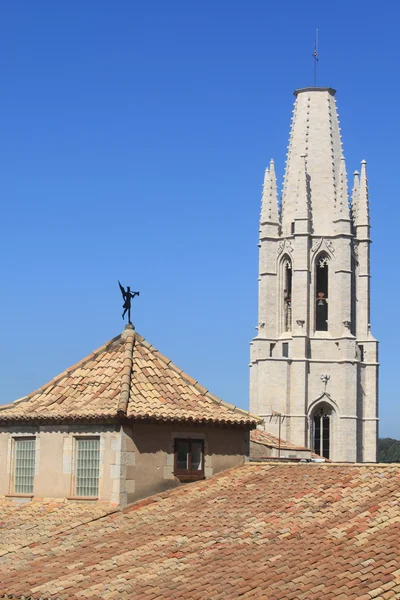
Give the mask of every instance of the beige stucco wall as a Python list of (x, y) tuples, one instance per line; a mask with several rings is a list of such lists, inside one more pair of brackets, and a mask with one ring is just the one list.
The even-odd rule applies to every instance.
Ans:
[(100, 437), (99, 501), (110, 502), (119, 505), (120, 483), (120, 475), (121, 439), (120, 426), (106, 425), (53, 425), (31, 426), (15, 425), (0, 428), (0, 495), (13, 494), (13, 438), (24, 436), (34, 436), (36, 440), (36, 448), (34, 496), (38, 498), (66, 498), (74, 496), (75, 475), (74, 460), (74, 437), (87, 435)]
[(34, 498), (57, 498), (62, 499), (74, 497), (75, 471), (74, 439), (78, 436), (100, 436), (99, 500), (123, 506), (136, 500), (181, 484), (173, 474), (174, 456), (174, 438), (181, 437), (203, 439), (205, 447), (205, 476), (208, 477), (223, 470), (243, 464), (249, 454), (249, 431), (242, 429), (218, 428), (201, 428), (160, 424), (94, 425), (49, 425), (33, 426), (14, 425), (0, 428), (0, 495), (13, 494), (13, 439), (22, 436), (34, 436), (36, 440), (36, 451), (34, 493)]
[(121, 490), (121, 499), (123, 503), (130, 503), (139, 499), (182, 484), (173, 474), (174, 456), (174, 439), (179, 437), (203, 439), (205, 448), (205, 476), (208, 477), (223, 470), (243, 464), (249, 453), (249, 431), (242, 429), (216, 428), (204, 428), (192, 426), (157, 424), (132, 424), (124, 427), (123, 446), (124, 455), (122, 461), (125, 466), (125, 490)]

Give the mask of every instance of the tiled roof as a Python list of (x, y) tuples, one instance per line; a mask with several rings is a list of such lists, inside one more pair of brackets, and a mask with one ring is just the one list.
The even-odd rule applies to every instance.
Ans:
[(250, 432), (250, 441), (257, 443), (273, 448), (279, 448), (279, 445), (282, 449), (293, 450), (297, 450), (302, 451), (309, 450), (305, 447), (301, 446), (297, 446), (288, 442), (281, 438), (280, 443), (278, 437), (274, 436), (266, 431), (256, 429)]
[(74, 529), (82, 525), (116, 511), (110, 505), (98, 503), (80, 503), (74, 504), (66, 501), (50, 499), (43, 501), (34, 500), (30, 502), (21, 504), (0, 496), (0, 557), (10, 552), (16, 552), (25, 547), (38, 543), (44, 543), (48, 539)]
[[(328, 600), (361, 600), (400, 598), (400, 465), (263, 464), (246, 465), (150, 498), (119, 512), (107, 515), (66, 530), (53, 530), (54, 516), (43, 515), (39, 536), (32, 540), (28, 529), (26, 546), (11, 546), (0, 562), (0, 597), (16, 598), (73, 599), (197, 600), (209, 599)], [(31, 509), (29, 505), (14, 507), (18, 516)], [(1, 524), (4, 529), (11, 517), (7, 515)], [(20, 525), (26, 529), (26, 518)]]
[(5, 421), (93, 419), (107, 419), (121, 417), (140, 419), (188, 421), (246, 426), (255, 426), (260, 419), (214, 396), (160, 353), (132, 329), (128, 327), (124, 332), (54, 379), (38, 390), (11, 404), (0, 407), (0, 423)]

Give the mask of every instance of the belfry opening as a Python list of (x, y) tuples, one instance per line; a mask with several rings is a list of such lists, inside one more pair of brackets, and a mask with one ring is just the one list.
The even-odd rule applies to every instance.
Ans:
[(322, 253), (319, 257), (316, 263), (316, 309), (315, 313), (316, 317), (316, 322), (315, 327), (316, 331), (328, 331), (328, 257)]
[(283, 291), (284, 299), (283, 297), (284, 309), (284, 331), (290, 331), (292, 327), (292, 266), (291, 262), (289, 258), (285, 258), (283, 265), (284, 265), (284, 287)]

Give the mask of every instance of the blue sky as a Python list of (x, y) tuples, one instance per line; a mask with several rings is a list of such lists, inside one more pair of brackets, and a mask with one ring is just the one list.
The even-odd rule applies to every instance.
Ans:
[(398, 40), (399, 5), (394, 1), (372, 2), (328, 2), (207, 0), (200, 3), (180, 0), (54, 2), (17, 0), (0, 5), (1, 126), (0, 145), (2, 206), (0, 224), (2, 291), (0, 298), (0, 403), (8, 402), (33, 390), (123, 330), (117, 278), (142, 293), (134, 302), (134, 322), (139, 332), (171, 359), (216, 394), (247, 409), (249, 346), (257, 321), (257, 238), (261, 188), (265, 166), (273, 156), (280, 181), (283, 175), (294, 89), (312, 85), (314, 31), (320, 29), (318, 84), (336, 88), (348, 172), (352, 174), (364, 157), (368, 162), (372, 223), (372, 332), (381, 342), (380, 414), (382, 435), (400, 438), (400, 405), (397, 388), (400, 322), (396, 314), (400, 285), (398, 275), (398, 222), (400, 218), (398, 177), (400, 126), (398, 114), (400, 46)]

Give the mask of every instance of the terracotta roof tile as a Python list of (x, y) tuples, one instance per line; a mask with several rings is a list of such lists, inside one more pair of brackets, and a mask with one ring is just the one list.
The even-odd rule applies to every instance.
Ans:
[(15, 552), (25, 547), (29, 547), (34, 555), (41, 551), (39, 545), (54, 536), (80, 526), (115, 511), (111, 506), (99, 503), (88, 505), (82, 503), (75, 504), (62, 500), (34, 500), (28, 503), (20, 504), (0, 496), (0, 557), (10, 552)]
[(106, 344), (38, 390), (11, 404), (0, 407), (0, 421), (31, 420), (110, 419), (120, 416), (137, 419), (169, 420), (220, 423), (254, 427), (261, 419), (243, 410), (226, 403), (212, 395), (154, 348), (132, 329), (126, 328), (123, 333)]
[(400, 465), (376, 466), (314, 464), (262, 464), (249, 465), (152, 497), (114, 513), (107, 508), (54, 502), (17, 505), (0, 500), (1, 528), (0, 597), (66, 598), (204, 599), (264, 598), (283, 600), (400, 598)]

